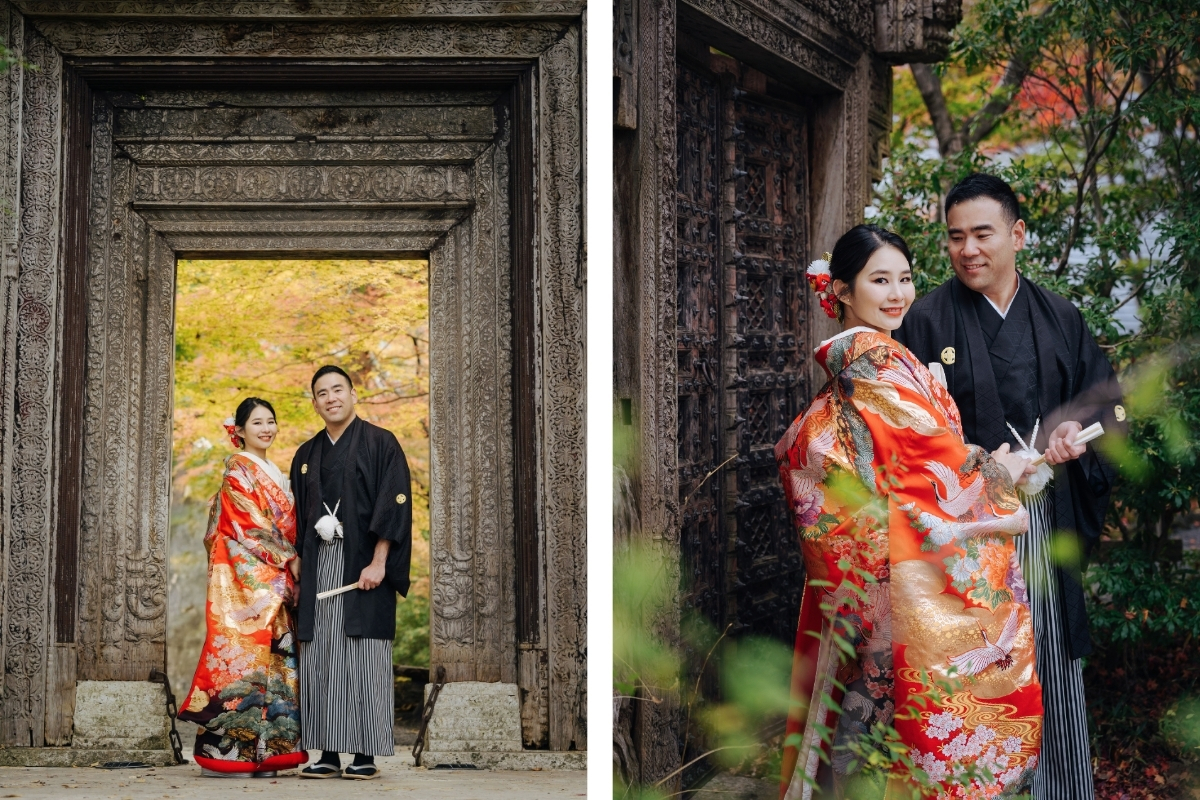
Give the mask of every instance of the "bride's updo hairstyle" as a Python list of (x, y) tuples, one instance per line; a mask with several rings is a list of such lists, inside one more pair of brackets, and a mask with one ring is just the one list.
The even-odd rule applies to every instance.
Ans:
[(831, 279), (844, 282), (852, 294), (855, 280), (875, 252), (886, 246), (891, 246), (900, 252), (911, 267), (912, 255), (904, 239), (896, 234), (872, 224), (860, 224), (850, 229), (838, 239), (832, 252), (830, 267)]
[(266, 400), (255, 397), (248, 397), (241, 402), (237, 408), (233, 420), (233, 425), (229, 426), (231, 439), (236, 439), (235, 444), (239, 447), (245, 447), (244, 438), (236, 435), (232, 429), (244, 427), (255, 408), (260, 407), (266, 408), (274, 418), (276, 413), (272, 405)]

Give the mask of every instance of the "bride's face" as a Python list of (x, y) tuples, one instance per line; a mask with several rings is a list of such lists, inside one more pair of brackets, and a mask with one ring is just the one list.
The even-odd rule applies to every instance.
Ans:
[(890, 332), (899, 328), (907, 311), (916, 298), (910, 265), (901, 252), (890, 246), (883, 246), (874, 252), (864, 267), (855, 278), (852, 292), (848, 291), (845, 282), (835, 281), (834, 290), (845, 307), (845, 327), (868, 326), (880, 331)]
[(257, 406), (251, 413), (244, 426), (238, 429), (238, 433), (245, 440), (247, 448), (266, 450), (273, 442), (277, 434), (277, 424), (274, 416), (267, 407)]

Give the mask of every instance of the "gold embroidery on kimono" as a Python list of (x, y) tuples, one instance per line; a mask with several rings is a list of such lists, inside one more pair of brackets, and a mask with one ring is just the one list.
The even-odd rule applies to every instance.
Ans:
[[(977, 446), (964, 444), (957, 407), (944, 388), (912, 354), (885, 334), (861, 330), (834, 337), (819, 348), (816, 357), (832, 378), (775, 447), (781, 478), (800, 536), (807, 574), (796, 640), (792, 687), (794, 702), (785, 746), (782, 796), (787, 800), (809, 800), (818, 786), (838, 797), (862, 798), (862, 766), (870, 732), (894, 730), (913, 765), (896, 764), (875, 783), (879, 797), (986, 798), (1017, 796), (1028, 787), (1039, 756), (1042, 720), (1041, 688), (1037, 678), (1028, 597), (1012, 538), (1027, 531), (1028, 519), (1007, 471)], [(836, 644), (839, 637), (855, 652), (850, 658)], [(840, 712), (821, 701), (822, 694), (834, 701)]]

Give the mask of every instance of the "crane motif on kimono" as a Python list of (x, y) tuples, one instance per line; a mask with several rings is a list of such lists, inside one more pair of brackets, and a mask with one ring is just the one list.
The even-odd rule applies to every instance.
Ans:
[(965, 676), (977, 675), (995, 663), (1001, 670), (1006, 670), (1012, 666), (1013, 660), (1011, 653), (1014, 647), (1018, 629), (1018, 613), (1015, 608), (1008, 618), (996, 642), (991, 642), (985, 629), (981, 627), (980, 632), (984, 642), (984, 646), (973, 649), (950, 659), (950, 664), (958, 669), (959, 674)]
[(983, 491), (984, 481), (982, 473), (977, 472), (974, 480), (965, 487), (960, 486), (956, 472), (945, 464), (935, 461), (928, 461), (925, 465), (946, 488), (944, 497), (936, 482), (932, 481), (938, 505), (947, 515), (957, 520), (967, 513), (974, 505)]

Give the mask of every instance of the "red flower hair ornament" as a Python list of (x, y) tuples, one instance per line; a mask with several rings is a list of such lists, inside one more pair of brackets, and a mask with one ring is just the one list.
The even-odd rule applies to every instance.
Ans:
[(227, 432), (230, 440), (234, 447), (240, 450), (243, 446), (243, 440), (237, 433), (237, 426), (234, 418), (230, 417), (224, 421), (223, 426)]
[(840, 302), (832, 290), (832, 281), (830, 264), (832, 257), (830, 253), (825, 252), (822, 259), (815, 260), (811, 263), (806, 271), (806, 277), (812, 289), (819, 299), (820, 304), (830, 318), (840, 319)]

